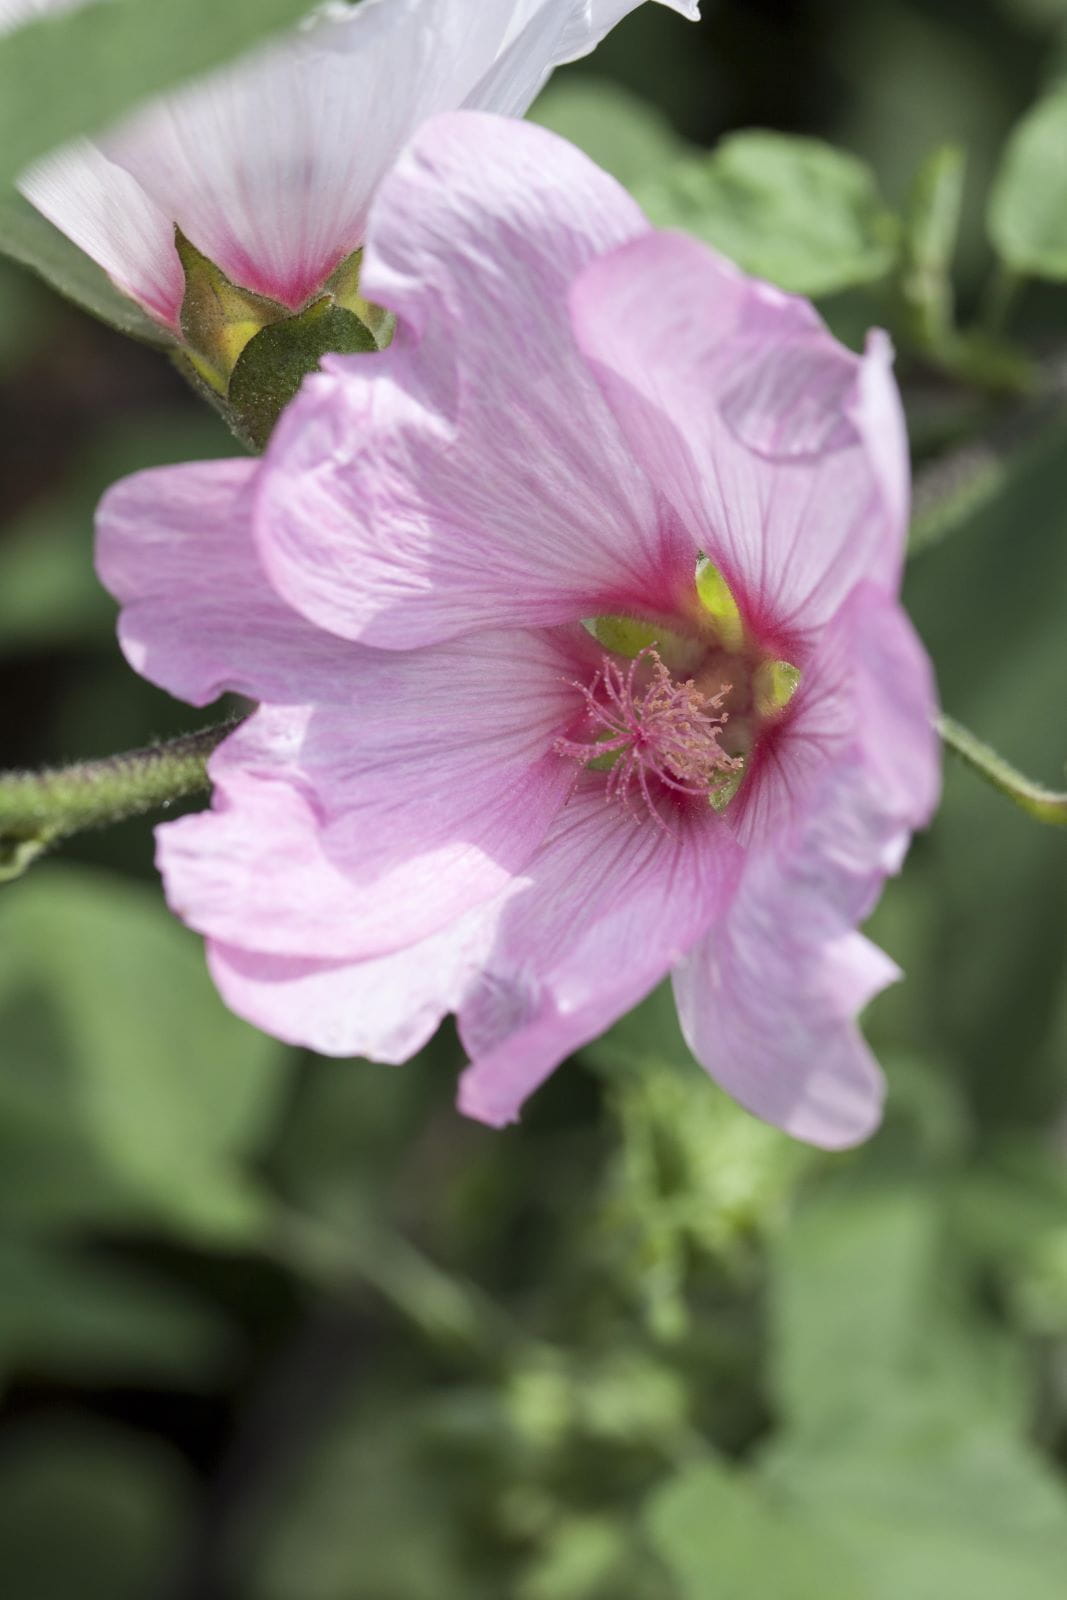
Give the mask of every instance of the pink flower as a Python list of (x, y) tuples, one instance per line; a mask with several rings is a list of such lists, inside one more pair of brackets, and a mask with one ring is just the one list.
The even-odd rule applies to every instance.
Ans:
[[(333, 1), (314, 10), (302, 28), (201, 82), (152, 102), (98, 139), (80, 141), (37, 163), (19, 185), (37, 208), (109, 273), (116, 285), (161, 323), (177, 330), (185, 280), (174, 243), (174, 224), (235, 283), (298, 311), (323, 286), (337, 265), (361, 245), (372, 195), (400, 148), (424, 119), (464, 105), (521, 116), (556, 65), (588, 53), (641, 0), (363, 0), (355, 7)], [(46, 13), (72, 10), (88, 0), (0, 0), (0, 33)], [(690, 19), (698, 17), (698, 0), (660, 0)]]
[(100, 573), (124, 607), (120, 631), (130, 662), (154, 681), (199, 704), (235, 688), (264, 704), (214, 755), (215, 809), (159, 829), (159, 857), (173, 909), (208, 938), (211, 969), (228, 1004), (269, 1031), (324, 1052), (404, 1060), (452, 1009), (470, 1057), (459, 1098), (466, 1113), (501, 1125), (556, 1066), (671, 974), (685, 1034), (697, 1059), (745, 1105), (799, 1137), (832, 1147), (863, 1138), (879, 1120), (882, 1080), (853, 1017), (898, 972), (856, 929), (936, 803), (938, 772), (930, 667), (897, 600), (908, 499), (906, 443), (884, 335), (859, 358), (837, 345), (808, 304), (752, 280), (689, 238), (653, 231), (628, 195), (573, 148), (532, 126), (462, 112), (436, 119), (401, 157), (372, 210), (365, 267), (368, 292), (400, 318), (394, 345), (375, 356), (330, 359), (283, 416), (265, 459), (154, 470), (114, 487), (100, 511)]

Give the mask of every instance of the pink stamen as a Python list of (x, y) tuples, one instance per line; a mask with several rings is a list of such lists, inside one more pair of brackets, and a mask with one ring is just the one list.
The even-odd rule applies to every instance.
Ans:
[[(741, 765), (740, 759), (727, 756), (718, 740), (729, 715), (721, 709), (729, 684), (712, 697), (699, 692), (692, 680), (674, 681), (654, 647), (646, 647), (624, 668), (607, 656), (590, 684), (574, 683), (584, 698), (589, 722), (601, 733), (590, 742), (560, 738), (555, 741), (555, 752), (586, 765), (607, 754), (618, 757), (606, 774), (605, 799), (620, 799), (628, 810), (633, 810), (633, 791), (636, 785), (649, 813), (665, 827), (648, 782), (651, 775), (670, 790), (707, 799), (717, 783)], [(651, 665), (651, 682), (638, 684), (639, 667), (646, 661)]]

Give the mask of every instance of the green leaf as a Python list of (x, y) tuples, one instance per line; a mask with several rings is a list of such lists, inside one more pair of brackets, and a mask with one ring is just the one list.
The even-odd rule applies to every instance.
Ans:
[(803, 1210), (778, 1243), (773, 1264), (772, 1366), (778, 1403), (791, 1426), (815, 1433), (834, 1432), (866, 1424), (873, 1410), (889, 1403), (906, 1378), (921, 1366), (929, 1325), (928, 1309), (938, 1278), (939, 1217), (923, 1189), (859, 1190), (834, 1187), (822, 1201)]
[(30, 162), (77, 135), (101, 130), (138, 102), (233, 58), (269, 35), (298, 21), (308, 11), (305, 0), (170, 0), (107, 0), (28, 24), (0, 39), (0, 185), (12, 181)]
[(162, 347), (173, 343), (171, 336), (111, 283), (104, 271), (14, 191), (0, 194), (0, 253), (32, 271), (79, 307), (123, 333)]
[(679, 1600), (752, 1600), (756, 1596), (785, 1600), (865, 1600), (859, 1572), (848, 1560), (840, 1560), (824, 1538), (804, 1525), (785, 1503), (765, 1493), (757, 1481), (711, 1458), (686, 1467), (654, 1494), (645, 1509), (644, 1525), (654, 1548), (678, 1586)]
[(873, 175), (861, 160), (818, 140), (754, 129), (729, 136), (710, 155), (689, 158), (666, 168), (635, 187), (635, 194), (656, 226), (678, 228), (696, 235), (735, 260), (742, 268), (794, 292), (821, 296), (879, 279), (889, 271), (896, 257), (898, 225), (878, 194)]
[(767, 1462), (766, 1482), (812, 1533), (824, 1539), (830, 1569), (847, 1560), (861, 1576), (849, 1594), (859, 1600), (944, 1600), (945, 1596), (967, 1595), (968, 1600), (999, 1600), (1011, 1593), (1033, 1600), (1059, 1600), (1067, 1567), (1067, 1497), (1053, 1470), (1023, 1438), (963, 1415), (952, 1419), (932, 1407), (905, 1409), (899, 1424), (860, 1446), (844, 1447), (828, 1439), (824, 1451), (786, 1447)]
[(328, 353), (360, 353), (379, 349), (374, 335), (356, 315), (324, 296), (298, 315), (265, 326), (245, 345), (231, 375), (225, 410), (233, 415), (235, 431), (255, 449), (263, 449), (284, 406), (294, 397), (304, 377), (317, 369), (322, 356)]
[(1015, 127), (1007, 143), (991, 190), (987, 220), (991, 239), (1006, 262), (1018, 272), (1055, 280), (1067, 280), (1067, 163), (1063, 160), (1067, 142), (1067, 85), (1061, 84), (1034, 106)]
[(655, 1494), (646, 1510), (646, 1525), (661, 1557), (681, 1584), (683, 1600), (730, 1600), (754, 1593), (796, 1600), (901, 1600), (942, 1600), (948, 1595), (990, 1600), (1017, 1593), (1031, 1600), (1056, 1600), (1067, 1564), (1067, 1496), (1054, 1470), (1028, 1441), (1030, 1399), (1017, 1351), (964, 1301), (942, 1230), (942, 1214), (933, 1191), (912, 1183), (874, 1186), (868, 1181), (834, 1185), (802, 1212), (778, 1244), (771, 1280), (773, 1339), (770, 1353), (779, 1425), (751, 1470), (742, 1473), (713, 1461), (689, 1466)]
[[(168, 916), (157, 890), (99, 873), (55, 867), (6, 890), (0, 900), (0, 947), (3, 951), (5, 1016), (25, 1019), (11, 1037), (21, 1046), (21, 1059), (6, 1057), (16, 1088), (4, 1087), (29, 1135), (42, 1105), (22, 1083), (41, 1071), (64, 1117), (54, 1116), (79, 1165), (105, 1183), (103, 1206), (204, 1239), (241, 1240), (258, 1235), (265, 1199), (243, 1164), (267, 1134), (283, 1084), (281, 1048), (228, 1013), (209, 982), (198, 940)], [(44, 1014), (33, 1024), (41, 1005), (27, 1004), (30, 994), (44, 1000)], [(32, 1145), (25, 1146), (25, 1165), (35, 1165)], [(61, 1164), (60, 1152), (52, 1150), (53, 1170)]]

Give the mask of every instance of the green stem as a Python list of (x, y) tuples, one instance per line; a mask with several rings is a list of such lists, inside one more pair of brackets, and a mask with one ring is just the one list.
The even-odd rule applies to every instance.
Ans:
[(263, 1246), (267, 1255), (322, 1291), (346, 1294), (367, 1285), (432, 1342), (473, 1352), (480, 1360), (499, 1361), (524, 1342), (522, 1335), (503, 1310), (473, 1284), (445, 1272), (396, 1232), (367, 1225), (342, 1230), (318, 1218), (279, 1204)]
[(993, 270), (983, 290), (979, 314), (979, 322), (984, 331), (991, 336), (1000, 336), (1006, 327), (1019, 295), (1026, 281), (1023, 275), (1000, 259)]
[(78, 832), (111, 824), (163, 807), (208, 789), (207, 760), (215, 748), (238, 723), (236, 718), (193, 733), (135, 751), (54, 770), (0, 773), (0, 882), (15, 878), (49, 847)]
[(944, 743), (984, 780), (1039, 821), (1055, 825), (1067, 825), (1067, 792), (1057, 792), (1034, 783), (1016, 770), (996, 752), (951, 717), (943, 715), (938, 720), (938, 730)]

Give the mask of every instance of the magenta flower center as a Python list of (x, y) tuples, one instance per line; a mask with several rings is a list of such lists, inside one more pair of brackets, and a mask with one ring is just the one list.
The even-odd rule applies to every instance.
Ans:
[(651, 815), (662, 822), (649, 781), (654, 778), (674, 792), (709, 799), (730, 785), (733, 776), (743, 769), (743, 759), (727, 755), (719, 740), (729, 714), (721, 708), (731, 686), (725, 685), (712, 696), (700, 691), (693, 680), (675, 681), (654, 646), (644, 647), (626, 666), (606, 655), (591, 684), (574, 683), (584, 697), (591, 740), (583, 741), (561, 738), (555, 744), (556, 752), (606, 773), (606, 796), (632, 807), (636, 791)]

